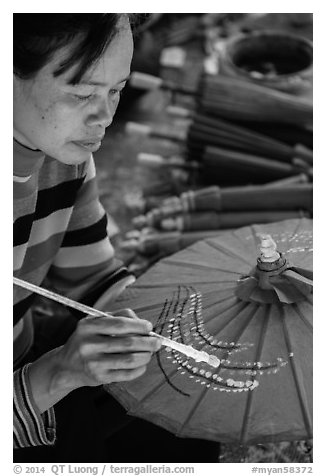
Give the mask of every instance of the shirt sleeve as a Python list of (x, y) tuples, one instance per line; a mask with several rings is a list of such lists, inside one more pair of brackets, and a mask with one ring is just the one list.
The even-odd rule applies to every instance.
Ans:
[(100, 294), (93, 291), (98, 288), (102, 291), (121, 280), (125, 280), (128, 285), (129, 273), (120, 260), (116, 259), (115, 254), (108, 235), (107, 226), (107, 215), (99, 200), (96, 178), (95, 164), (93, 158), (86, 164), (85, 178), (77, 196), (67, 230), (60, 248), (49, 271), (48, 276), (52, 286), (59, 292), (74, 299), (84, 302), (83, 297), (92, 290), (93, 300)]
[(14, 372), (14, 386), (13, 390), (14, 400), (14, 419), (13, 430), (14, 428), (13, 443), (14, 449), (44, 445), (53, 445), (56, 439), (55, 420), (55, 415), (53, 407), (41, 414), (38, 409), (34, 401), (31, 390), (28, 375), (28, 368), (30, 364), (27, 364)]

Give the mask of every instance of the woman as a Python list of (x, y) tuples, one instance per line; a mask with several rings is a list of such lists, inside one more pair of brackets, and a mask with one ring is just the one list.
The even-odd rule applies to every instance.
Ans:
[[(106, 231), (106, 215), (98, 200), (92, 153), (99, 149), (107, 127), (111, 124), (119, 101), (120, 94), (128, 79), (133, 51), (132, 25), (135, 17), (127, 14), (14, 14), (14, 275), (38, 285), (47, 284), (63, 294), (91, 305), (111, 285), (113, 297), (134, 280), (116, 259)], [(146, 336), (152, 327), (148, 321), (130, 318), (135, 316), (131, 310), (125, 310), (110, 318), (53, 319), (39, 323), (32, 314), (33, 295), (15, 286), (14, 294), (14, 461), (125, 461), (127, 453), (131, 461), (146, 460), (150, 448), (136, 449), (133, 442), (126, 443), (126, 436), (145, 428), (148, 441), (152, 441), (151, 430), (160, 443), (163, 437), (177, 439), (157, 428), (127, 417), (122, 409), (102, 388), (102, 384), (131, 380), (143, 374), (153, 353), (161, 347), (158, 339)], [(123, 452), (118, 442), (120, 437), (124, 443)]]

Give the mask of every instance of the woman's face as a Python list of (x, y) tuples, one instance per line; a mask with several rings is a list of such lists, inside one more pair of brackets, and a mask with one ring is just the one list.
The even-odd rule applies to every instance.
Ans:
[(74, 164), (84, 162), (99, 148), (106, 129), (111, 123), (119, 101), (121, 91), (125, 85), (130, 72), (130, 67), (133, 51), (133, 41), (131, 31), (125, 20), (119, 32), (114, 38), (101, 58), (84, 76), (81, 83), (74, 85), (68, 84), (73, 72), (71, 70), (57, 77), (53, 77), (53, 72), (59, 67), (60, 61), (67, 56), (67, 49), (60, 50), (47, 65), (40, 70), (34, 79), (22, 80), (14, 76), (14, 137), (23, 144), (32, 149), (40, 149), (46, 154), (66, 164)]

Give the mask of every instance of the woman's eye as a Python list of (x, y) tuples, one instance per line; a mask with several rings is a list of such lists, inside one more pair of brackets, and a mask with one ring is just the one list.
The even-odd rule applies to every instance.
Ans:
[(87, 100), (91, 99), (92, 95), (93, 94), (84, 96), (82, 95), (75, 95), (77, 94), (73, 95), (76, 96), (74, 97), (80, 101), (89, 101)]
[(110, 91), (110, 95), (113, 96), (121, 94), (121, 90), (115, 89), (111, 89)]

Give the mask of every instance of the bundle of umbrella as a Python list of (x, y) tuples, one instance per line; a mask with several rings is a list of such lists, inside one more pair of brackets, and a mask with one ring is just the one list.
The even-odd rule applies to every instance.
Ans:
[(237, 77), (231, 77), (221, 74), (212, 75), (203, 74), (197, 88), (176, 84), (171, 81), (136, 74), (132, 80), (140, 87), (151, 89), (160, 88), (192, 96), (196, 99), (195, 110), (189, 111), (178, 108), (168, 108), (169, 113), (180, 114), (189, 118), (187, 129), (183, 138), (172, 129), (168, 132), (153, 127), (149, 134), (159, 137), (166, 136), (173, 140), (185, 140), (187, 145), (186, 158), (192, 162), (196, 160), (204, 174), (204, 181), (223, 183), (244, 183), (253, 182), (260, 183), (298, 173), (298, 169), (303, 170), (308, 174), (312, 175), (312, 101), (303, 96), (291, 94)]
[(127, 131), (177, 141), (185, 151), (184, 155), (167, 157), (139, 153), (139, 162), (175, 170), (182, 170), (189, 179), (189, 188), (183, 194), (163, 199), (156, 198), (152, 207), (148, 205), (145, 214), (134, 219), (135, 230), (130, 232), (124, 245), (143, 253), (152, 255), (156, 252), (167, 254), (190, 244), (194, 241), (211, 233), (254, 223), (266, 223), (301, 216), (312, 216), (312, 177), (313, 173), (312, 138), (312, 104), (308, 99), (233, 77), (204, 74), (196, 89), (160, 78), (154, 78), (135, 74), (134, 79), (140, 87), (152, 89), (160, 88), (192, 96), (197, 101), (193, 110), (172, 106), (167, 107), (167, 112), (180, 118), (171, 128), (127, 123)]
[[(313, 167), (313, 159), (311, 146), (311, 132), (302, 130), (295, 126), (288, 127), (288, 137), (284, 140), (277, 139), (267, 134), (267, 124), (264, 133), (233, 123), (226, 119), (214, 117), (211, 112), (202, 111), (195, 113), (178, 108), (170, 107), (168, 113), (186, 115), (192, 118), (180, 126), (172, 128), (157, 126), (149, 126), (132, 124), (128, 123), (126, 130), (133, 133), (144, 134), (154, 137), (168, 139), (186, 144), (185, 161), (167, 161), (168, 166), (182, 167), (187, 170), (196, 170), (198, 181), (203, 184), (207, 183), (230, 184), (261, 183), (295, 175), (303, 171), (312, 179)], [(277, 127), (270, 123), (270, 134), (278, 133)], [(283, 135), (287, 131), (283, 127)]]
[[(288, 143), (257, 131), (232, 123), (227, 120), (215, 117), (202, 110), (196, 113), (188, 113), (179, 108), (171, 107), (167, 110), (173, 114), (192, 115), (191, 121), (188, 128), (186, 137), (187, 149), (186, 156), (191, 168), (197, 163), (197, 170), (199, 170), (199, 178), (202, 183), (248, 183), (252, 182), (261, 183), (294, 175), (301, 171), (312, 177), (312, 152), (310, 148), (310, 138), (308, 132), (305, 137), (299, 128), (292, 127), (288, 129), (292, 137), (288, 141), (295, 143)], [(274, 125), (270, 125), (271, 131)], [(171, 133), (170, 137), (175, 138)], [(158, 134), (158, 130), (153, 132)]]

